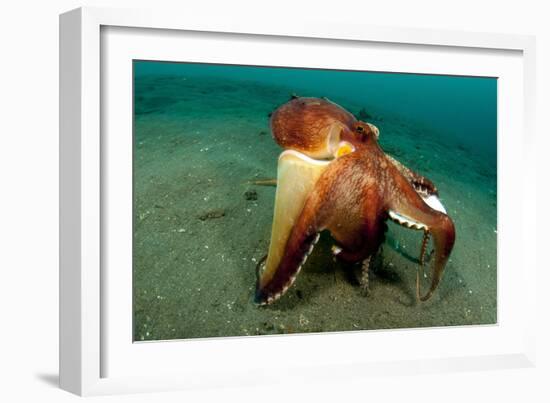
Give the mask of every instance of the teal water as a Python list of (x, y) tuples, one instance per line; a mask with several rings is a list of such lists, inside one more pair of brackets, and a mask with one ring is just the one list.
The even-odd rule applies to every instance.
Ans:
[(428, 124), (442, 134), (458, 141), (496, 162), (497, 118), (497, 79), (493, 78), (368, 72), (300, 69), (198, 64), (139, 62), (134, 64), (136, 77), (148, 75), (169, 75), (193, 77), (216, 77), (231, 80), (242, 80), (301, 89), (305, 92), (318, 94), (342, 102), (351, 101), (368, 105)]
[[(490, 324), (496, 322), (497, 154), (497, 79), (489, 78), (235, 66), (134, 61), (134, 339), (149, 340), (435, 326)], [(293, 94), (330, 98), (356, 115), (362, 111), (380, 130), (380, 143), (384, 150), (437, 184), (440, 196), (456, 226), (457, 240), (442, 283), (433, 299), (423, 305), (415, 302), (415, 282), (421, 234), (390, 224), (387, 239), (373, 269), (370, 296), (363, 296), (348, 269), (332, 261), (330, 234), (324, 233), (293, 287), (276, 304), (262, 309), (253, 304), (256, 264), (267, 251), (270, 236), (275, 188), (253, 185), (252, 180), (275, 178), (279, 149), (269, 134), (268, 114)]]

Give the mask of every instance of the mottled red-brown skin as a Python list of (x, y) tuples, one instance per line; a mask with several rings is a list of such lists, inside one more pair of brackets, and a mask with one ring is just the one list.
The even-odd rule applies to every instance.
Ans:
[(297, 97), (277, 108), (271, 116), (271, 128), (274, 139), (280, 146), (286, 149), (294, 149), (305, 153), (325, 146), (327, 132), (333, 124), (338, 124), (341, 128), (341, 135), (343, 140), (354, 141), (350, 128), (358, 121), (353, 115), (337, 105), (325, 99), (320, 98)]
[[(338, 105), (324, 98), (295, 97), (288, 102), (279, 107), (272, 113), (270, 121), (271, 129), (274, 140), (284, 149), (292, 149), (310, 155), (318, 150), (325, 149), (329, 132), (333, 130), (339, 133), (340, 140), (347, 141), (356, 148), (362, 147), (364, 136), (374, 134), (372, 127), (366, 124), (358, 125), (359, 121), (350, 113)], [(411, 170), (393, 158), (389, 157), (391, 162), (395, 165), (418, 192), (428, 194), (438, 194), (437, 188), (431, 180)], [(365, 132), (357, 133), (356, 127), (363, 127)]]
[(368, 125), (358, 122), (354, 131), (358, 141), (358, 146), (356, 151), (339, 158), (330, 164), (320, 177), (306, 201), (301, 214), (293, 228), (287, 242), (284, 255), (274, 275), (268, 283), (257, 287), (255, 300), (259, 303), (268, 303), (280, 296), (291, 279), (296, 273), (317, 234), (327, 228), (342, 250), (338, 257), (349, 262), (359, 262), (372, 255), (379, 247), (383, 240), (384, 226), (390, 210), (402, 214), (427, 226), (434, 240), (435, 256), (430, 290), (419, 299), (424, 301), (430, 298), (440, 282), (446, 263), (454, 245), (455, 237), (454, 224), (448, 216), (431, 208), (424, 202), (410, 182), (387, 156), (379, 146), (376, 137), (367, 131)]

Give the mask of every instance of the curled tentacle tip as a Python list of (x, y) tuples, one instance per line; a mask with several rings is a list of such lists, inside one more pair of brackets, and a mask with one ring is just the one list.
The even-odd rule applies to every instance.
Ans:
[(430, 299), (433, 294), (433, 290), (430, 290), (423, 296), (420, 295), (420, 270), (417, 269), (416, 278), (416, 298), (417, 302), (425, 302)]

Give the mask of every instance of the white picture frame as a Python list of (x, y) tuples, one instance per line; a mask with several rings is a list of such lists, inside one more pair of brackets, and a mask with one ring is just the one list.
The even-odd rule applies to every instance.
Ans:
[[(527, 234), (536, 233), (534, 218), (529, 216), (527, 206), (533, 204), (534, 195), (528, 191), (514, 193), (514, 188), (527, 189), (534, 188), (534, 94), (535, 83), (534, 38), (527, 36), (375, 27), (310, 20), (280, 22), (203, 19), (149, 10), (121, 10), (83, 7), (60, 16), (60, 386), (78, 395), (90, 395), (150, 391), (291, 381), (296, 377), (310, 379), (332, 379), (351, 375), (390, 374), (525, 367), (534, 365), (535, 312), (536, 264), (533, 253), (527, 253)], [(326, 41), (334, 47), (372, 43), (382, 46), (396, 46), (398, 51), (412, 45), (419, 52), (446, 52), (453, 58), (457, 50), (477, 54), (512, 54), (510, 82), (518, 96), (513, 102), (499, 98), (514, 115), (504, 128), (499, 122), (499, 265), (509, 245), (516, 240), (513, 262), (520, 262), (521, 272), (515, 280), (509, 270), (499, 270), (499, 312), (499, 324), (493, 327), (441, 329), (416, 329), (412, 331), (349, 332), (344, 334), (232, 338), (135, 345), (122, 328), (119, 332), (108, 318), (122, 314), (110, 304), (108, 296), (117, 282), (101, 270), (105, 265), (104, 227), (111, 218), (103, 213), (107, 178), (116, 173), (106, 168), (106, 145), (113, 145), (101, 135), (109, 129), (103, 119), (111, 112), (102, 110), (107, 83), (102, 80), (106, 57), (111, 57), (104, 34), (114, 27), (125, 36), (155, 33), (149, 40), (142, 38), (141, 46), (168, 50), (178, 39), (178, 32), (233, 37), (248, 38), (261, 45), (263, 41), (283, 45), (293, 41), (306, 46), (311, 40)], [(466, 343), (463, 349), (437, 349), (431, 354), (421, 348), (418, 355), (403, 355), (408, 345), (450, 338), (474, 341), (495, 338), (503, 342), (490, 349), (482, 341), (476, 349)], [(386, 357), (354, 353), (353, 347), (365, 342), (365, 337), (404, 346)], [(137, 357), (141, 360), (157, 360), (166, 370), (156, 374), (132, 371)], [(315, 345), (341, 343), (344, 337), (348, 350), (320, 357), (315, 354)], [(409, 68), (424, 72), (440, 72), (438, 65), (429, 64), (429, 54), (426, 61)], [(522, 156), (520, 167), (510, 168), (511, 150), (519, 148)], [(230, 56), (221, 54), (213, 58), (197, 53), (198, 61), (226, 62)], [(254, 357), (267, 350), (273, 355), (271, 361), (254, 365)], [(281, 353), (290, 350), (302, 352), (283, 361)], [(522, 134), (516, 138), (508, 135), (508, 123)], [(186, 365), (169, 359), (176, 354), (184, 354)], [(518, 301), (503, 300), (513, 287)], [(263, 63), (270, 63), (260, 52), (251, 56)], [(510, 212), (515, 204), (523, 206), (512, 219)], [(503, 171), (515, 187), (500, 181)], [(128, 363), (110, 369), (106, 362)], [(493, 61), (488, 60), (486, 68), (490, 71)], [(105, 278), (114, 281), (106, 286)], [(114, 39), (108, 46), (117, 46)], [(123, 57), (132, 58), (131, 51)]]

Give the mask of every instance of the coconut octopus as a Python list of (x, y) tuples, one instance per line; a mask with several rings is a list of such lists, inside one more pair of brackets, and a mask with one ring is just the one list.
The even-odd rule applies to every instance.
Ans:
[(418, 300), (425, 301), (432, 296), (440, 282), (455, 241), (455, 227), (438, 198), (437, 188), (430, 180), (414, 172), (383, 151), (378, 142), (379, 130), (374, 125), (357, 120), (351, 113), (325, 98), (294, 97), (272, 113), (270, 122), (273, 138), (284, 149), (278, 161), (274, 215), (269, 250), (258, 271), (255, 301), (261, 305), (270, 304), (282, 296), (292, 284), (323, 230), (329, 231), (335, 243), (331, 251), (339, 259), (348, 263), (362, 263), (361, 286), (368, 288), (369, 263), (382, 244), (388, 219), (408, 228), (424, 231), (420, 260), (422, 265), (429, 237), (433, 236), (434, 254), (431, 271), (431, 286), (424, 295), (420, 295), (419, 274), (416, 279), (416, 291)]

